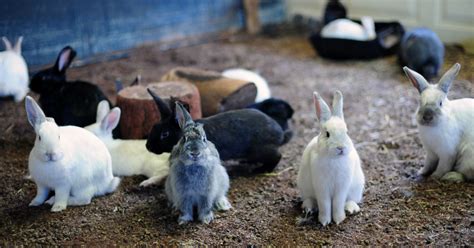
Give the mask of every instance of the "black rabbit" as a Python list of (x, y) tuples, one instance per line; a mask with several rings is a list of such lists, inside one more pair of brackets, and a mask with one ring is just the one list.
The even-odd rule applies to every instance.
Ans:
[(32, 78), (30, 84), (30, 89), (40, 95), (39, 102), (46, 115), (55, 119), (56, 123), (61, 126), (68, 125), (73, 125), (83, 127), (95, 123), (97, 106), (100, 101), (106, 100), (110, 102), (98, 86), (88, 82), (80, 81), (66, 81), (66, 70), (70, 65), (77, 53), (69, 46), (67, 46), (61, 50), (53, 67), (45, 69), (35, 74)]
[(324, 15), (324, 25), (325, 25), (337, 19), (344, 18), (346, 18), (346, 10), (344, 6), (338, 1), (340, 0), (329, 0), (325, 8)]
[[(239, 159), (254, 163), (263, 163), (262, 167), (258, 168), (255, 172), (265, 172), (272, 171), (281, 159), (281, 154), (277, 149), (282, 145), (288, 142), (289, 138), (277, 122), (265, 114), (255, 109), (241, 109), (224, 112), (207, 118), (196, 120), (196, 123), (202, 123), (208, 138), (216, 146), (222, 160)], [(148, 137), (146, 146), (148, 150), (154, 153), (160, 154), (164, 152), (171, 152), (173, 146), (177, 144), (182, 135), (181, 130), (175, 117), (174, 108), (175, 103), (171, 100), (171, 107), (150, 90), (148, 90), (153, 97), (157, 105), (161, 115), (161, 121), (154, 126)]]

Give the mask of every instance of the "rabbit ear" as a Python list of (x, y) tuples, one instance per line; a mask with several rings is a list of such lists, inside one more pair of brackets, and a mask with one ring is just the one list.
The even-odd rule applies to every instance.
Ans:
[(182, 129), (188, 125), (193, 123), (193, 121), (190, 115), (187, 110), (183, 107), (181, 103), (177, 102), (176, 103), (176, 118), (181, 129)]
[(333, 115), (338, 117), (344, 120), (343, 109), (343, 97), (342, 93), (338, 90), (337, 89), (334, 93), (333, 102)]
[(98, 104), (97, 109), (96, 118), (96, 122), (101, 122), (109, 112), (110, 111), (110, 107), (108, 102), (107, 100), (103, 100)]
[(6, 50), (8, 51), (13, 49), (11, 44), (9, 40), (4, 36), (3, 35), (2, 39), (4, 43), (5, 47), (5, 51)]
[(413, 85), (414, 87), (418, 89), (419, 93), (423, 92), (429, 85), (429, 84), (423, 76), (415, 71), (410, 69), (406, 66), (402, 68), (405, 72), (407, 76)]
[(22, 52), (21, 45), (22, 47), (23, 36), (20, 36), (17, 41), (14, 47), (13, 46), (13, 51), (14, 51), (19, 55), (21, 55), (21, 50)]
[(108, 133), (112, 132), (113, 129), (116, 128), (120, 120), (121, 112), (120, 108), (116, 107), (112, 109), (101, 122), (101, 130), (105, 131)]
[(55, 64), (55, 67), (59, 72), (64, 73), (67, 68), (69, 67), (76, 55), (76, 53), (70, 46), (66, 46), (68, 47), (63, 48), (59, 54), (57, 60)]
[(154, 100), (160, 112), (161, 118), (161, 120), (167, 119), (167, 118), (171, 117), (172, 113), (168, 105), (156, 94), (149, 88), (147, 88), (147, 90)]
[(455, 63), (442, 77), (439, 82), (437, 86), (438, 88), (447, 94), (450, 88), (451, 84), (455, 78), (458, 74), (460, 70), (461, 66), (459, 63)]
[(36, 129), (37, 126), (42, 123), (46, 121), (46, 117), (44, 113), (40, 107), (32, 97), (28, 96), (26, 96), (25, 104), (25, 108), (27, 113), (28, 120), (31, 126)]
[(134, 80), (130, 85), (130, 86), (134, 86), (142, 84), (141, 83), (141, 76), (139, 73)]
[(319, 122), (324, 122), (330, 119), (331, 115), (330, 109), (329, 108), (325, 101), (322, 99), (318, 92), (314, 91), (313, 94), (313, 99), (316, 110), (317, 120), (318, 118)]

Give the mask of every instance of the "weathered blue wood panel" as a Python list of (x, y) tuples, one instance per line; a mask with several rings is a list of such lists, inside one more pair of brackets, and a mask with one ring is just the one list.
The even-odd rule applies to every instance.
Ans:
[[(51, 63), (61, 48), (69, 44), (78, 51), (78, 56), (84, 58), (99, 53), (130, 48), (151, 41), (159, 41), (176, 39), (200, 34), (213, 33), (233, 28), (241, 28), (245, 25), (242, 0), (72, 0), (68, 1), (60, 0), (2, 0), (0, 7), (0, 35), (13, 39), (20, 35), (25, 37), (23, 49), (23, 53), (29, 65), (39, 65)], [(285, 5), (284, 0), (262, 0), (260, 6), (260, 16), (263, 24), (280, 22), (285, 19)]]

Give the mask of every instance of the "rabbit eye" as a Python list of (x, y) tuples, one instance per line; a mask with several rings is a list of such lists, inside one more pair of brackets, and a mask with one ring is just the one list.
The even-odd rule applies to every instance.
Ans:
[(169, 136), (169, 132), (167, 131), (163, 132), (161, 134), (161, 139), (167, 138)]
[(40, 142), (41, 140), (41, 136), (38, 136), (39, 140)]
[(326, 137), (329, 138), (330, 137), (330, 133), (328, 132), (326, 132)]
[(440, 107), (442, 107), (442, 101), (440, 101), (439, 104)]

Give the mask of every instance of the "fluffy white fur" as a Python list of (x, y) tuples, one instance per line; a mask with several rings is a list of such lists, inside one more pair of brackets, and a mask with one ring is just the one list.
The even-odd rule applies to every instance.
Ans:
[(144, 175), (149, 178), (139, 184), (144, 187), (156, 184), (162, 184), (169, 171), (169, 153), (163, 153), (158, 155), (150, 152), (146, 149), (146, 140), (129, 140), (113, 139), (112, 134), (112, 130), (118, 125), (120, 118), (120, 109), (116, 107), (110, 110), (108, 102), (104, 100), (99, 103), (97, 111), (97, 122), (84, 128), (95, 134), (98, 138), (102, 140), (107, 147), (112, 157), (112, 163), (113, 175), (118, 176)]
[[(426, 153), (425, 166), (418, 172), (422, 176), (426, 176), (432, 173), (432, 177), (455, 182), (470, 181), (474, 180), (474, 99), (468, 98), (453, 100), (449, 100), (447, 96), (450, 86), (460, 69), (460, 65), (456, 63), (451, 69), (446, 72), (440, 80), (438, 84), (433, 85), (428, 83), (424, 77), (411, 69), (404, 67), (405, 72), (412, 83), (420, 91), (420, 101), (417, 111), (417, 115), (419, 134), (422, 143)], [(421, 109), (431, 108), (439, 114), (434, 117), (433, 124), (424, 124), (422, 120), (423, 117)]]
[(372, 40), (376, 38), (375, 28), (373, 18), (365, 16), (361, 18), (362, 25), (359, 24), (348, 19), (337, 19), (331, 22), (324, 26), (321, 32), (321, 37), (330, 38), (338, 38), (345, 39), (358, 40), (363, 41)]
[(256, 85), (257, 89), (257, 95), (255, 101), (256, 102), (260, 102), (265, 100), (271, 97), (271, 93), (270, 89), (266, 80), (257, 73), (252, 71), (240, 68), (235, 68), (231, 69), (228, 69), (222, 72), (222, 75), (229, 78), (252, 82)]
[(6, 50), (0, 53), (0, 97), (9, 96), (13, 96), (15, 101), (18, 102), (22, 101), (24, 97), (25, 97), (29, 90), (28, 86), (29, 80), (27, 65), (24, 59), (21, 55), (21, 44), (24, 37), (20, 37), (13, 48), (10, 43), (6, 37), (2, 37)]
[(26, 102), (26, 109), (29, 121), (37, 133), (35, 144), (29, 156), (29, 170), (32, 180), (37, 184), (37, 196), (31, 201), (30, 206), (37, 206), (43, 204), (47, 198), (50, 190), (55, 191), (55, 195), (45, 202), (52, 205), (51, 211), (55, 212), (64, 210), (69, 205), (86, 205), (91, 202), (91, 198), (113, 192), (119, 186), (120, 178), (113, 177), (110, 154), (104, 144), (96, 137), (85, 129), (73, 126), (58, 127), (52, 118), (46, 118), (42, 110), (32, 98), (27, 95)]
[(361, 201), (364, 187), (365, 180), (358, 154), (354, 147), (350, 138), (347, 134), (347, 128), (343, 116), (342, 107), (343, 103), (342, 94), (336, 90), (333, 105), (333, 114), (327, 105), (318, 93), (314, 92), (314, 99), (317, 115), (321, 128), (320, 134), (311, 141), (305, 149), (303, 155), (297, 178), (297, 183), (303, 202), (303, 208), (306, 213), (310, 213), (317, 207), (319, 211), (318, 221), (324, 226), (330, 223), (331, 219), (337, 224), (341, 223), (346, 217), (345, 211), (351, 214), (359, 212), (361, 208), (356, 204)]

